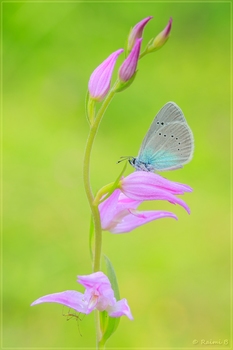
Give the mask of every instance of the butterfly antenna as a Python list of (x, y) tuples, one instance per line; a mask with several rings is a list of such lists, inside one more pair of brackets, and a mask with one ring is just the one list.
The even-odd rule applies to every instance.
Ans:
[(123, 161), (128, 160), (129, 160), (134, 157), (130, 156), (122, 156), (121, 155), (120, 160), (117, 161), (117, 165), (118, 164)]

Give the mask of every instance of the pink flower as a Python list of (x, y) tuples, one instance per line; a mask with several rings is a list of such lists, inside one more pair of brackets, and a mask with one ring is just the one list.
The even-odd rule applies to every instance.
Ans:
[(95, 309), (102, 311), (106, 310), (110, 317), (119, 317), (124, 315), (128, 317), (129, 319), (133, 319), (131, 312), (126, 299), (116, 300), (109, 280), (105, 274), (101, 272), (96, 272), (89, 275), (79, 276), (77, 282), (83, 285), (86, 289), (84, 294), (73, 290), (68, 290), (63, 292), (46, 295), (34, 301), (31, 306), (42, 303), (47, 302), (58, 303), (66, 306), (84, 314), (88, 314)]
[(174, 204), (178, 204), (182, 206), (189, 214), (190, 212), (189, 208), (185, 202), (175, 195), (181, 195), (187, 192), (192, 192), (192, 190), (189, 186), (167, 180), (159, 175), (151, 172), (137, 171), (120, 180), (120, 188), (123, 193), (128, 197), (132, 199), (137, 201), (158, 200), (166, 200)]
[(154, 17), (150, 16), (146, 18), (137, 23), (131, 30), (128, 38), (128, 42), (127, 49), (129, 53), (133, 47), (135, 43), (136, 39), (141, 38), (143, 33), (144, 28), (148, 21)]
[(125, 50), (122, 49), (118, 49), (120, 50), (115, 51), (93, 71), (89, 80), (88, 87), (90, 96), (93, 100), (100, 101), (104, 99), (110, 88), (110, 86), (113, 70), (117, 59), (120, 54)]
[(136, 200), (130, 198), (126, 196), (119, 190), (115, 190), (112, 195), (99, 205), (100, 214), (101, 218), (101, 223), (103, 230), (107, 230), (113, 233), (124, 233), (129, 232), (140, 226), (145, 224), (151, 221), (166, 217), (171, 217), (177, 219), (175, 215), (169, 212), (163, 211), (136, 211), (137, 207), (143, 202)]
[(193, 191), (189, 186), (175, 182), (170, 181), (155, 173), (141, 171), (137, 171), (121, 179), (119, 185), (119, 189), (117, 189), (104, 201), (99, 206), (102, 229), (110, 231), (112, 233), (124, 233), (129, 232), (140, 226), (157, 219), (168, 217), (177, 219), (176, 215), (170, 212), (158, 210), (159, 211), (138, 211), (137, 209), (140, 204), (145, 201), (156, 200), (166, 200), (173, 204), (178, 204), (184, 208), (189, 214), (190, 212), (189, 208), (184, 201), (176, 196)]
[(135, 44), (132, 50), (128, 56), (124, 61), (121, 66), (119, 70), (119, 77), (120, 81), (125, 82), (129, 81), (136, 71), (137, 66), (139, 57), (142, 38), (140, 39), (136, 39)]

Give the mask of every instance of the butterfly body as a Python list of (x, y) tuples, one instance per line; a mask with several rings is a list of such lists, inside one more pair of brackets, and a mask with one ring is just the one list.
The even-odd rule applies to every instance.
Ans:
[(148, 172), (172, 170), (180, 168), (192, 159), (194, 147), (194, 141), (192, 131), (188, 125), (181, 109), (173, 102), (168, 102), (158, 113), (151, 125), (143, 141), (137, 157), (129, 157), (129, 163), (138, 171), (144, 171)]
[(137, 170), (139, 171), (142, 170), (140, 171), (153, 172), (155, 170), (153, 166), (149, 161), (147, 162), (143, 162), (138, 159), (138, 157), (133, 157), (129, 159), (129, 163)]

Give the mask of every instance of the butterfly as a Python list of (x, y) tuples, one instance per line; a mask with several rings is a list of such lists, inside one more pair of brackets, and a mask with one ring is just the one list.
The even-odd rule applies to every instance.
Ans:
[(180, 168), (191, 160), (193, 156), (194, 146), (194, 141), (193, 134), (187, 122), (181, 109), (173, 102), (167, 102), (158, 113), (152, 123), (143, 141), (137, 157), (126, 157), (131, 165), (138, 171), (144, 171), (148, 172), (174, 170)]

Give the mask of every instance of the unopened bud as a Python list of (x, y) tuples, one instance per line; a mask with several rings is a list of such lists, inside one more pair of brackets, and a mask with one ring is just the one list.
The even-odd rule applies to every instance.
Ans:
[(117, 59), (120, 54), (125, 50), (121, 49), (118, 49), (120, 50), (115, 51), (93, 71), (89, 80), (88, 87), (89, 93), (91, 98), (96, 101), (102, 101), (107, 94), (110, 88), (111, 80), (114, 67)]

